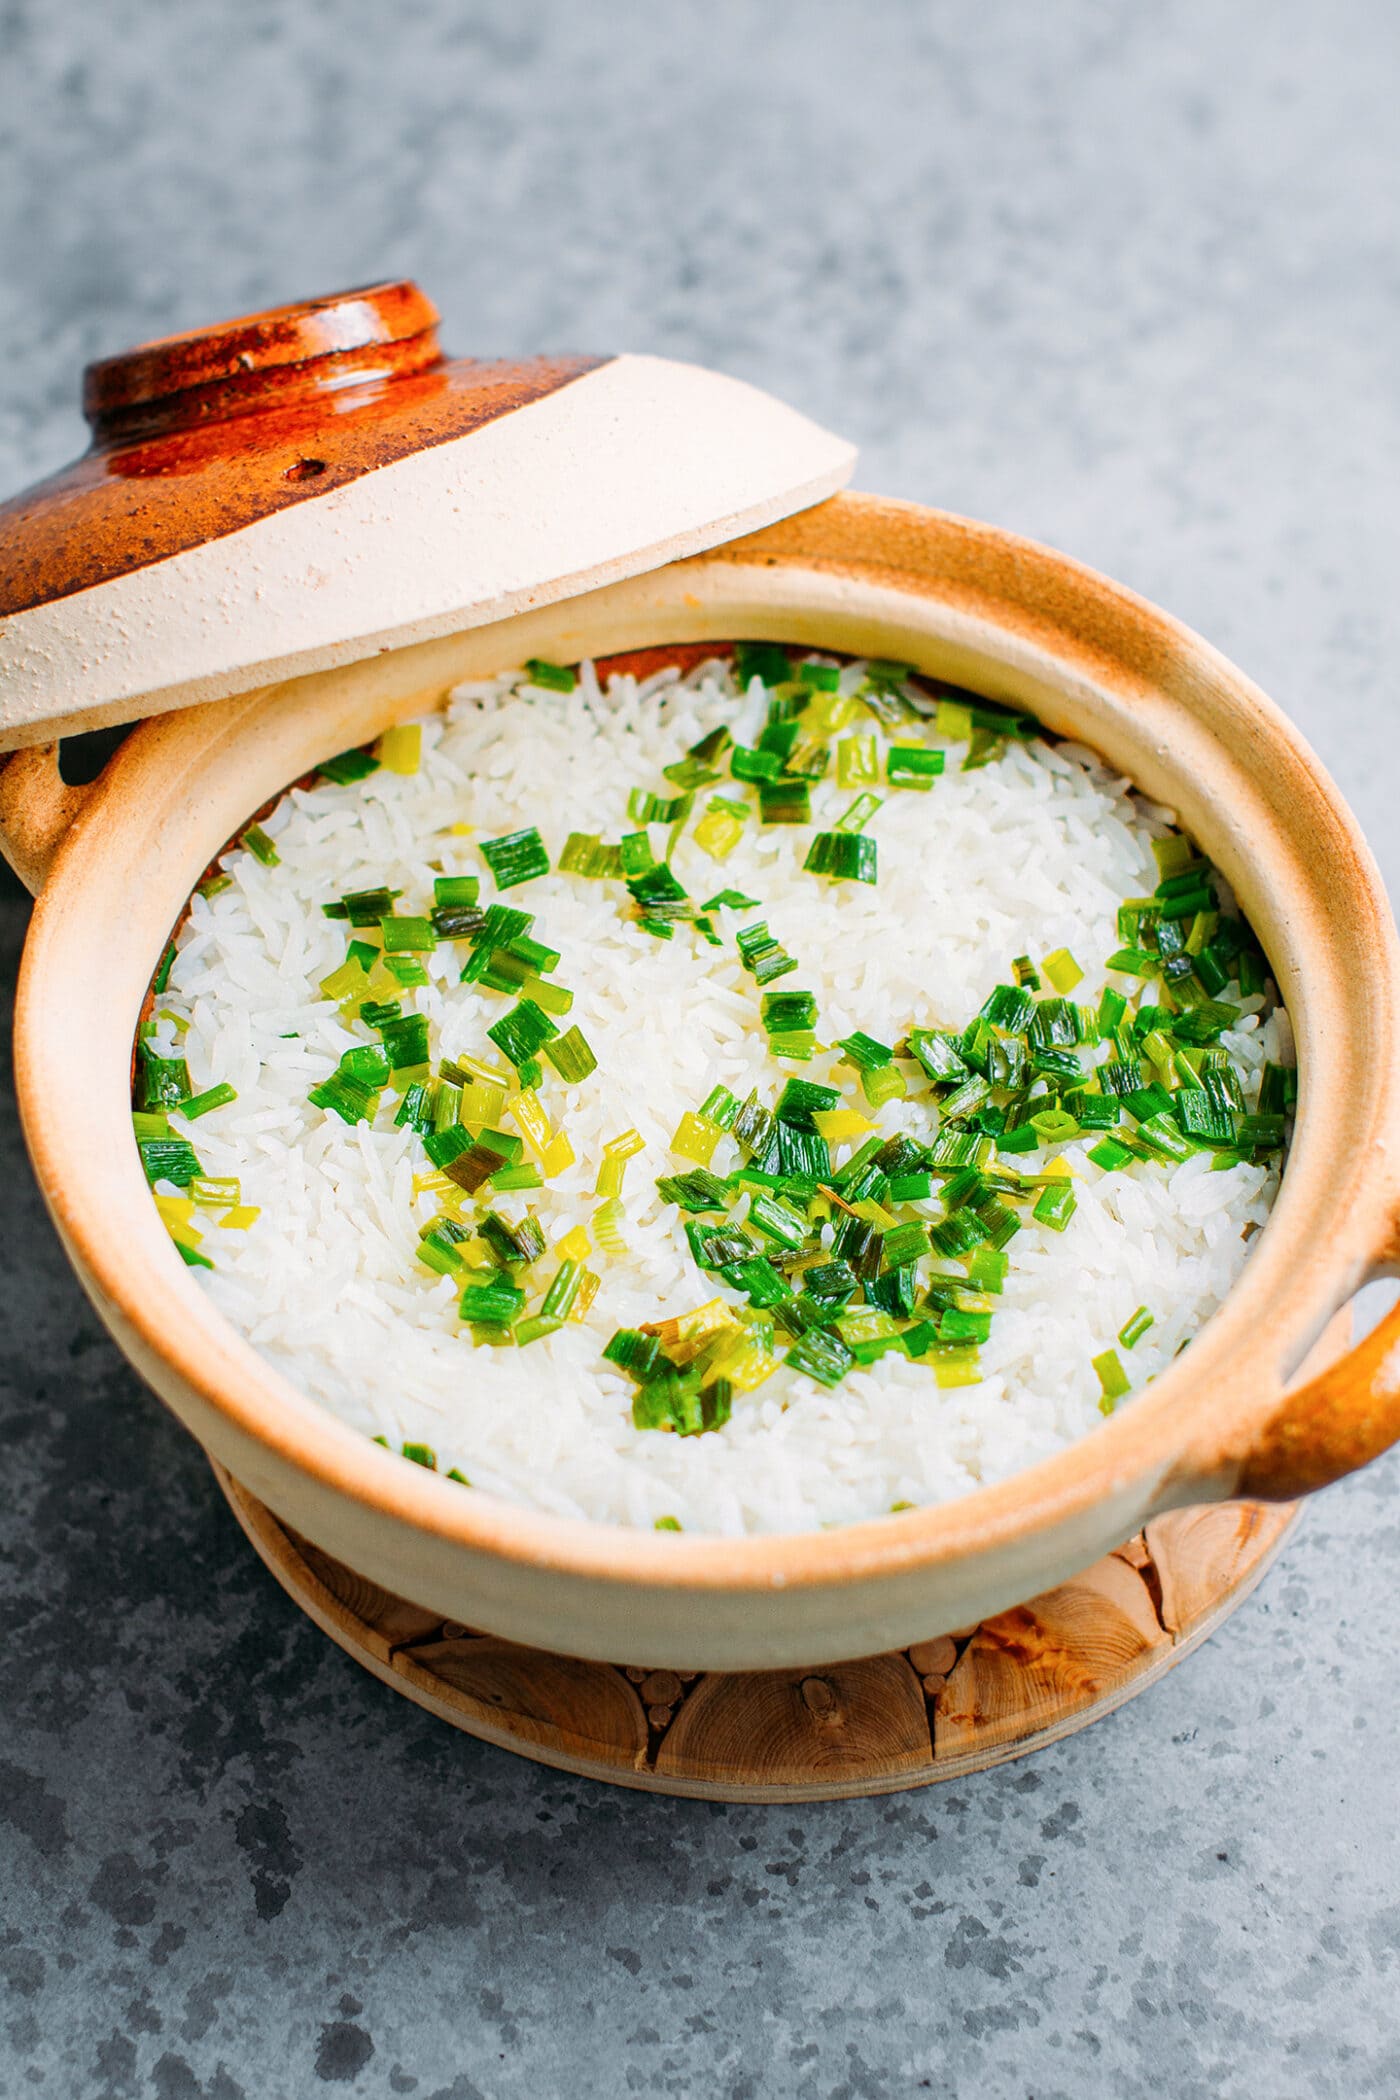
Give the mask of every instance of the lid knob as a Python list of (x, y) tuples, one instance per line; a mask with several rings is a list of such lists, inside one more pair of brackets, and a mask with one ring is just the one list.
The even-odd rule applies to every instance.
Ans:
[(435, 306), (412, 281), (397, 280), (307, 300), (156, 340), (86, 366), (82, 405), (98, 445), (306, 400), (315, 395), (409, 375), (441, 362)]

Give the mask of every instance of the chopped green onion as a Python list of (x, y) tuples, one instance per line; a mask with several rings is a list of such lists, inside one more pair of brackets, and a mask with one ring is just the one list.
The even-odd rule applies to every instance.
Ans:
[(1131, 1390), (1131, 1383), (1116, 1352), (1110, 1348), (1091, 1360), (1101, 1387), (1100, 1412), (1111, 1414), (1117, 1401)]
[(491, 1186), (494, 1191), (507, 1192), (540, 1189), (543, 1185), (543, 1177), (540, 1167), (533, 1161), (510, 1164), (491, 1175)]
[(487, 1031), (488, 1036), (517, 1069), (523, 1073), (534, 1061), (535, 1053), (559, 1034), (554, 1022), (531, 999), (523, 998)]
[(690, 918), (694, 911), (693, 902), (667, 863), (662, 862), (626, 879), (626, 887), (639, 908), (644, 922), (663, 925), (678, 919)]
[(735, 644), (735, 670), (738, 683), (745, 689), (756, 677), (769, 686), (786, 683), (792, 679), (791, 660), (786, 650), (774, 643), (745, 641)]
[(793, 1252), (801, 1248), (808, 1236), (807, 1220), (780, 1198), (760, 1190), (751, 1195), (746, 1221), (766, 1238)]
[(876, 738), (872, 735), (843, 737), (837, 744), (837, 785), (843, 788), (873, 786), (879, 781), (878, 759)]
[(862, 1031), (858, 1031), (851, 1036), (839, 1040), (839, 1046), (848, 1061), (862, 1071), (879, 1069), (890, 1065), (893, 1060), (893, 1050)]
[(730, 1193), (729, 1183), (703, 1167), (681, 1175), (657, 1178), (656, 1186), (665, 1201), (677, 1204), (689, 1212), (725, 1210)]
[(336, 784), (349, 785), (364, 779), (379, 769), (379, 760), (364, 750), (355, 748), (321, 762), (318, 769), (322, 776)]
[(545, 659), (530, 658), (524, 667), (528, 681), (537, 687), (562, 692), (573, 692), (577, 685), (577, 675), (574, 668), (557, 664)]
[(934, 779), (944, 773), (946, 761), (945, 751), (921, 746), (891, 745), (886, 754), (886, 777), (890, 786), (925, 791), (930, 790)]
[(732, 909), (739, 910), (756, 907), (758, 900), (733, 889), (724, 889), (703, 903), (702, 910), (709, 912), (721, 909)]
[(804, 862), (805, 871), (839, 880), (853, 880), (873, 885), (877, 880), (877, 842), (863, 834), (830, 831), (816, 833)]
[(480, 884), (478, 877), (470, 875), (440, 876), (433, 878), (434, 904), (439, 907), (454, 906), (475, 906), (478, 900)]
[(806, 779), (783, 778), (775, 781), (761, 780), (758, 785), (760, 820), (763, 824), (804, 824), (810, 821), (810, 790)]
[(603, 844), (597, 835), (571, 832), (559, 857), (558, 866), (561, 872), (574, 873), (592, 879), (616, 878), (622, 874), (621, 849), (617, 844)]
[(362, 1120), (372, 1121), (378, 1106), (380, 1087), (345, 1069), (343, 1059), (341, 1068), (309, 1090), (308, 1099), (313, 1105), (335, 1114), (346, 1123), (352, 1125)]
[(192, 1084), (184, 1057), (166, 1058), (152, 1052), (146, 1042), (141, 1041), (137, 1073), (138, 1105), (143, 1111), (179, 1106), (189, 1098)]
[(744, 966), (761, 986), (797, 967), (796, 959), (786, 953), (771, 935), (765, 922), (759, 922), (737, 933), (736, 940)]
[(544, 1253), (546, 1244), (543, 1230), (534, 1216), (530, 1214), (512, 1226), (493, 1211), (487, 1211), (478, 1222), (478, 1231), (498, 1260), (510, 1265), (530, 1265)]
[(465, 1321), (490, 1326), (510, 1326), (514, 1321), (525, 1303), (525, 1292), (504, 1276), (498, 1276), (487, 1284), (471, 1284), (464, 1290), (460, 1303), (460, 1317)]
[(168, 1181), (179, 1187), (187, 1187), (193, 1179), (203, 1175), (203, 1167), (192, 1146), (185, 1139), (170, 1137), (138, 1138), (138, 1150), (149, 1182)]
[(273, 866), (279, 864), (280, 858), (272, 839), (260, 824), (252, 824), (244, 831), (240, 842), (263, 866)]
[(495, 839), (481, 842), (481, 851), (491, 871), (498, 889), (503, 891), (549, 872), (550, 861), (537, 827), (531, 826)]
[(1057, 1181), (1044, 1188), (1034, 1207), (1033, 1214), (1035, 1220), (1058, 1232), (1065, 1230), (1076, 1209), (1076, 1200), (1071, 1183), (1067, 1179)]
[(813, 1029), (817, 1018), (817, 1005), (815, 995), (809, 991), (786, 990), (762, 994), (760, 1008), (762, 1024), (770, 1037)]
[(545, 1054), (562, 1078), (569, 1083), (578, 1083), (596, 1069), (597, 1060), (580, 1029), (575, 1025), (544, 1045)]
[(421, 916), (391, 916), (383, 917), (380, 923), (386, 957), (396, 953), (433, 951), (437, 945), (437, 935), (429, 919)]
[(836, 820), (836, 833), (858, 835), (883, 805), (882, 798), (866, 791), (858, 796), (842, 816)]
[(827, 1328), (817, 1327), (806, 1333), (788, 1353), (785, 1361), (788, 1369), (810, 1377), (829, 1388), (838, 1384), (855, 1362), (855, 1356), (838, 1334)]
[(378, 1028), (391, 1071), (411, 1069), (428, 1063), (430, 1056), (429, 1030), (426, 1016), (414, 1013), (386, 1019), (383, 1023), (370, 1022)]
[(178, 1104), (179, 1112), (188, 1119), (196, 1119), (213, 1110), (237, 1100), (237, 1091), (225, 1081)]
[(683, 820), (690, 813), (694, 798), (692, 793), (685, 793), (673, 798), (659, 797), (642, 788), (634, 788), (628, 793), (627, 814), (633, 825), (644, 826), (652, 823), (669, 824)]
[(1057, 993), (1068, 994), (1083, 980), (1084, 972), (1068, 949), (1060, 948), (1043, 957), (1042, 969)]
[(1139, 1306), (1125, 1323), (1118, 1335), (1119, 1343), (1130, 1350), (1154, 1324), (1154, 1317), (1146, 1306)]

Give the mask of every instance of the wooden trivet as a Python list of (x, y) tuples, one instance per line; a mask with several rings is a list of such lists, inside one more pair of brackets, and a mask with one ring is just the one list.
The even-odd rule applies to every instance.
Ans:
[(885, 1793), (964, 1775), (1022, 1756), (1081, 1728), (1149, 1686), (1208, 1636), (1255, 1588), (1297, 1519), (1297, 1507), (1237, 1502), (1169, 1513), (1072, 1581), (979, 1625), (896, 1652), (826, 1667), (741, 1674), (697, 1674), (579, 1661), (477, 1633), (380, 1590), (285, 1527), (217, 1464), (214, 1473), (240, 1524), (269, 1570), (315, 1623), (376, 1676), (454, 1726), (498, 1746), (590, 1778), (676, 1795), (750, 1802), (794, 1801)]

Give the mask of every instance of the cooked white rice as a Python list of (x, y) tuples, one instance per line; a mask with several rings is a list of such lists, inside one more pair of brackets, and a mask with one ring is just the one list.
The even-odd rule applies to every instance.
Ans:
[[(225, 859), (233, 886), (193, 904), (161, 1008), (189, 1022), (184, 1047), (196, 1089), (228, 1081), (238, 1101), (175, 1131), (191, 1136), (210, 1175), (236, 1176), (262, 1215), (247, 1232), (206, 1230), (215, 1272), (196, 1271), (233, 1325), (306, 1392), (367, 1433), (426, 1443), (479, 1487), (544, 1510), (644, 1528), (672, 1515), (689, 1531), (735, 1534), (819, 1527), (958, 1496), (1040, 1459), (1101, 1425), (1095, 1354), (1116, 1346), (1136, 1387), (1163, 1370), (1233, 1285), (1276, 1191), (1276, 1172), (1252, 1163), (1213, 1172), (1210, 1155), (1103, 1175), (1085, 1156), (1094, 1136), (1064, 1146), (1079, 1206), (1063, 1234), (1025, 1223), (975, 1384), (941, 1389), (928, 1365), (893, 1353), (830, 1390), (783, 1371), (736, 1403), (723, 1432), (687, 1438), (632, 1427), (630, 1382), (600, 1355), (612, 1331), (694, 1307), (725, 1288), (694, 1268), (677, 1210), (658, 1199), (654, 1178), (686, 1169), (669, 1149), (678, 1121), (718, 1083), (772, 1101), (787, 1070), (825, 1080), (834, 1060), (780, 1068), (766, 1052), (754, 980), (741, 969), (732, 933), (761, 915), (801, 967), (783, 982), (816, 992), (823, 1043), (861, 1029), (894, 1043), (912, 1024), (962, 1028), (1018, 954), (1069, 948), (1087, 973), (1076, 999), (1098, 998), (1119, 902), (1156, 882), (1148, 841), (1168, 820), (1086, 749), (1033, 742), (976, 771), (949, 770), (930, 793), (890, 792), (877, 818), (879, 885), (825, 882), (801, 871), (811, 828), (750, 824), (722, 868), (683, 836), (672, 865), (696, 899), (728, 885), (763, 900), (759, 911), (723, 916), (724, 949), (705, 948), (688, 928), (661, 942), (619, 914), (619, 885), (553, 874), (510, 892), (553, 946), (599, 1070), (577, 1087), (548, 1072), (541, 1093), (578, 1162), (539, 1192), (496, 1199), (508, 1217), (535, 1208), (552, 1243), (592, 1214), (603, 1142), (634, 1125), (647, 1145), (626, 1171), (629, 1258), (594, 1260), (604, 1280), (588, 1319), (524, 1349), (476, 1347), (458, 1315), (459, 1288), (414, 1261), (417, 1228), (436, 1206), (412, 1191), (425, 1158), (387, 1093), (375, 1125), (350, 1126), (308, 1104), (308, 1091), (358, 1039), (317, 986), (345, 957), (346, 929), (319, 909), (342, 891), (385, 883), (404, 892), (399, 912), (428, 908), (434, 873), (485, 873), (475, 841), (537, 823), (554, 857), (571, 829), (618, 836), (630, 787), (667, 791), (660, 769), (721, 721), (752, 742), (762, 718), (760, 692), (740, 701), (729, 667), (716, 661), (683, 676), (598, 681), (586, 664), (576, 694), (541, 691), (510, 677), (459, 689), (445, 714), (424, 721), (421, 770), (288, 794), (266, 822), (281, 858), (272, 868), (239, 849)], [(404, 1000), (429, 1016), (436, 1054), (494, 1053), (484, 1031), (505, 1009), (500, 994), (456, 982), (464, 951), (446, 944), (427, 960), (433, 983)], [(1253, 1000), (1225, 1045), (1253, 1082), (1266, 1055), (1291, 1060), (1285, 1014)], [(918, 1098), (878, 1111), (883, 1131), (932, 1129)], [(813, 822), (830, 825), (853, 796), (827, 780), (812, 790)], [(1115, 1337), (1142, 1303), (1155, 1323), (1130, 1353)], [(726, 1139), (712, 1163), (722, 1173), (738, 1155)]]

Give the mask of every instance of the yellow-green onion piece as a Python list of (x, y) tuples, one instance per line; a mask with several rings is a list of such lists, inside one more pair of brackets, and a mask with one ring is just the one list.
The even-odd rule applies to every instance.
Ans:
[(591, 879), (619, 878), (623, 872), (620, 847), (616, 844), (604, 844), (597, 835), (573, 832), (568, 836), (558, 861), (559, 871), (578, 874)]
[(188, 1195), (197, 1206), (206, 1210), (230, 1209), (242, 1206), (241, 1182), (235, 1177), (210, 1177), (196, 1176), (188, 1184)]
[(681, 1533), (683, 1529), (680, 1520), (673, 1515), (663, 1515), (655, 1518), (653, 1527), (654, 1531), (661, 1533)]
[(387, 772), (404, 776), (412, 775), (418, 772), (421, 763), (422, 725), (414, 722), (392, 726), (381, 735), (377, 748), (377, 754), (381, 765)]
[(517, 1321), (513, 1330), (517, 1346), (524, 1346), (558, 1332), (565, 1323), (564, 1316), (541, 1313)]
[(1060, 948), (1043, 957), (1042, 970), (1057, 993), (1068, 994), (1083, 980), (1084, 972), (1068, 949)]
[(872, 735), (843, 737), (837, 743), (837, 785), (843, 788), (872, 786), (879, 781), (879, 771), (876, 738)]
[(694, 842), (711, 858), (721, 862), (731, 853), (742, 835), (745, 817), (734, 813), (734, 806), (718, 798), (712, 798), (707, 810), (697, 823), (694, 830)]
[(858, 834), (883, 805), (883, 798), (867, 792), (858, 796), (842, 816), (836, 820), (836, 831), (840, 833)]
[(733, 889), (723, 889), (704, 902), (701, 908), (707, 912), (723, 909), (741, 910), (756, 907), (759, 900)]
[(1110, 1349), (1091, 1359), (1101, 1387), (1100, 1412), (1108, 1416), (1113, 1412), (1117, 1401), (1131, 1390), (1131, 1383), (1115, 1351)]
[(260, 824), (252, 824), (244, 831), (240, 842), (263, 866), (274, 866), (280, 864), (280, 857), (272, 839)]
[(561, 1077), (568, 1083), (577, 1083), (589, 1076), (597, 1068), (597, 1060), (580, 1029), (575, 1025), (544, 1044), (544, 1053)]
[(615, 1257), (625, 1256), (630, 1250), (623, 1228), (625, 1215), (621, 1199), (614, 1195), (601, 1203), (592, 1215), (591, 1226), (594, 1239), (601, 1250)]
[(561, 692), (573, 692), (577, 685), (577, 674), (573, 667), (560, 665), (544, 659), (533, 658), (528, 660), (524, 668), (528, 682), (536, 687)]
[(627, 1161), (644, 1149), (644, 1141), (634, 1128), (605, 1143), (603, 1150), (604, 1154), (595, 1186), (595, 1193), (606, 1199), (621, 1196)]
[(1154, 1324), (1154, 1317), (1145, 1305), (1137, 1308), (1119, 1331), (1118, 1340), (1123, 1347), (1131, 1349)]
[(564, 1321), (567, 1317), (578, 1291), (582, 1265), (577, 1260), (564, 1260), (561, 1264), (542, 1301), (540, 1316)]

